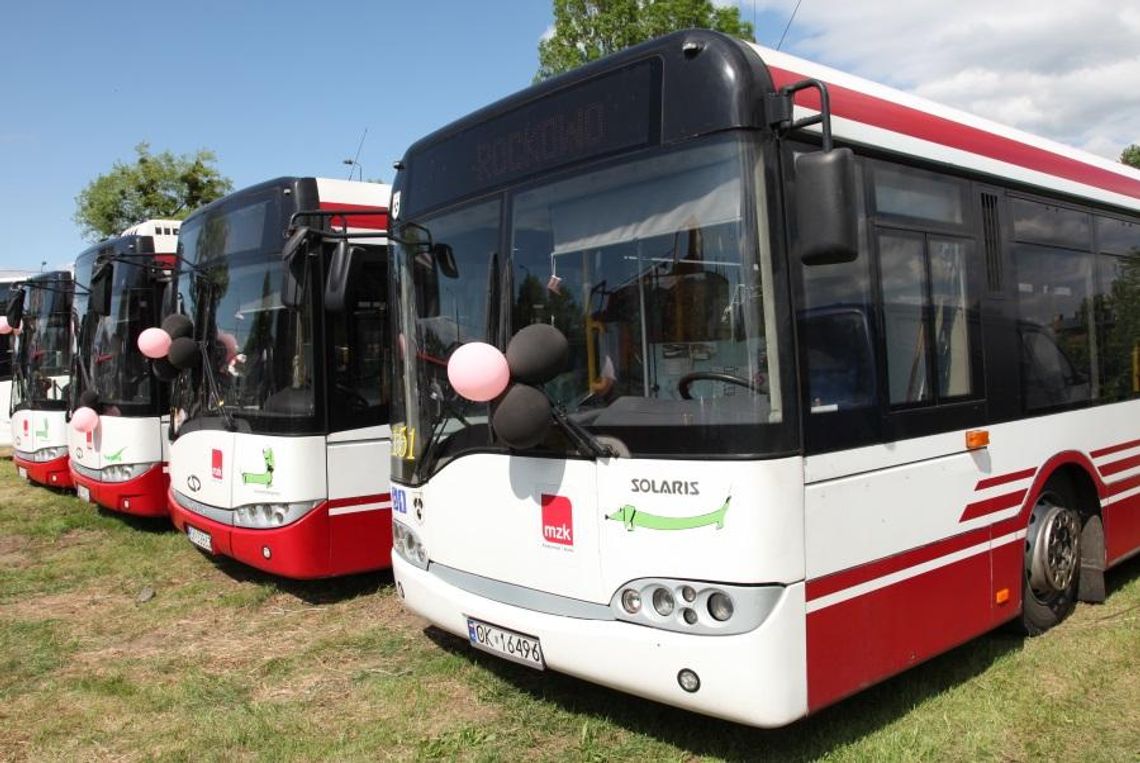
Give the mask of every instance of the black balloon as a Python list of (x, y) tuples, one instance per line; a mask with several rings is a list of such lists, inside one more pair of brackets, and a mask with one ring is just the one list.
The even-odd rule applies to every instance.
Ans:
[(151, 360), (151, 369), (153, 374), (159, 381), (167, 383), (174, 381), (180, 373), (165, 357)]
[(78, 401), (79, 407), (88, 407), (97, 410), (100, 403), (100, 397), (97, 391), (90, 389), (85, 389), (80, 395)]
[(569, 356), (569, 347), (567, 338), (560, 330), (548, 324), (539, 323), (530, 325), (517, 332), (509, 342), (505, 353), (513, 380), (530, 384), (540, 384), (550, 381), (560, 373), (566, 370)]
[(161, 327), (173, 340), (185, 337), (191, 337), (193, 333), (193, 324), (189, 317), (176, 313), (169, 316), (162, 322)]
[(547, 397), (540, 389), (524, 384), (513, 384), (501, 399), (493, 412), (491, 422), (495, 433), (502, 442), (512, 449), (524, 449), (532, 447), (542, 441), (550, 430), (552, 422), (551, 406)]
[(169, 362), (175, 369), (184, 370), (195, 367), (200, 360), (200, 351), (198, 345), (193, 339), (184, 336), (174, 340), (171, 345), (168, 355)]

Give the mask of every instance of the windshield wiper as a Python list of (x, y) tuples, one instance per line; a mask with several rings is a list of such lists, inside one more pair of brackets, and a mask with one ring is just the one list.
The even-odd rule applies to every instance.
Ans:
[(441, 417), (434, 423), (421, 463), (424, 469), (430, 469), (434, 459), (436, 448), (442, 441), (442, 435), (447, 423), (453, 420), (457, 420), (467, 427), (471, 426), (470, 422), (463, 416), (463, 411), (457, 408), (454, 404), (447, 400), (438, 382), (433, 382), (429, 396), (441, 405)]
[(218, 409), (224, 420), (228, 431), (236, 431), (236, 425), (233, 417), (219, 391), (217, 380), (204, 340), (200, 346), (204, 375)]
[(580, 453), (594, 459), (613, 457), (617, 455), (613, 448), (599, 441), (597, 437), (584, 428), (581, 424), (569, 417), (562, 406), (552, 402), (552, 414), (555, 421), (561, 426)]

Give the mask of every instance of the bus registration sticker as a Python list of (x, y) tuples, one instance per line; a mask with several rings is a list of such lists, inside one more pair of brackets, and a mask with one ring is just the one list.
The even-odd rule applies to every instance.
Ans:
[(472, 646), (518, 663), (543, 671), (546, 667), (539, 639), (528, 636), (468, 617), (467, 622), (469, 640)]

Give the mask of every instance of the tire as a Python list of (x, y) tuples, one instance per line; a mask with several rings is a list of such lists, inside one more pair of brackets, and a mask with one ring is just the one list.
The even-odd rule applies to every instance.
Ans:
[(1021, 627), (1028, 636), (1038, 636), (1063, 621), (1073, 610), (1076, 603), (1080, 577), (1082, 520), (1074, 492), (1066, 479), (1054, 475), (1046, 484), (1038, 495), (1029, 519), (1025, 544), (1021, 621)]

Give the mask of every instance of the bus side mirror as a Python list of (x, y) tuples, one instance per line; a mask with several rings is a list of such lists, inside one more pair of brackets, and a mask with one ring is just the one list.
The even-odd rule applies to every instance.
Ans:
[(330, 263), (324, 294), (324, 301), (325, 309), (331, 312), (341, 313), (345, 310), (349, 276), (356, 247), (351, 247), (345, 238), (337, 241)]
[(307, 257), (294, 250), (293, 255), (283, 262), (281, 294), (281, 302), (287, 308), (296, 310), (302, 308), (304, 301), (305, 281)]
[(113, 265), (109, 262), (105, 262), (97, 267), (92, 276), (89, 299), (89, 311), (96, 315), (103, 316), (111, 315), (111, 307), (113, 272)]
[(842, 148), (798, 155), (795, 161), (795, 195), (797, 226), (797, 252), (804, 266), (836, 264), (854, 261), (858, 256), (858, 233), (856, 212), (855, 157), (851, 149)]
[(7, 317), (9, 325), (14, 329), (18, 329), (21, 327), (24, 310), (24, 304), (26, 292), (22, 289), (17, 289), (11, 294), (7, 311)]
[(431, 246), (431, 255), (436, 266), (441, 274), (450, 279), (458, 278), (459, 273), (452, 246), (442, 243), (436, 243)]

